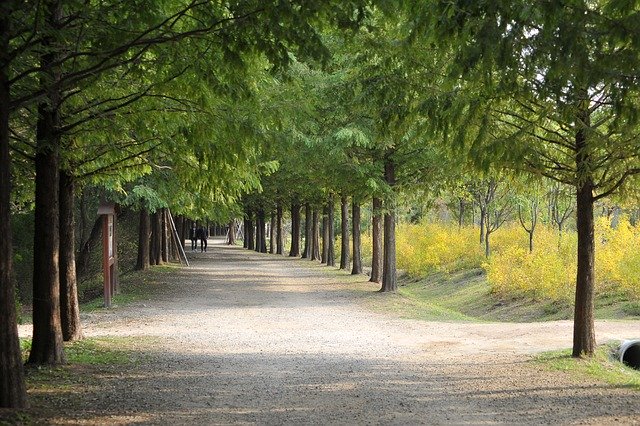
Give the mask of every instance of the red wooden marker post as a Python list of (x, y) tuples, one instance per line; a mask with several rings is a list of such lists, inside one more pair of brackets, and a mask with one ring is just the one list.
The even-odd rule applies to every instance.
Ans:
[(115, 232), (115, 205), (112, 203), (101, 203), (98, 210), (98, 214), (102, 216), (103, 224), (102, 228), (103, 242), (103, 269), (104, 307), (111, 307), (111, 303), (112, 297), (115, 292), (117, 285), (117, 254)]

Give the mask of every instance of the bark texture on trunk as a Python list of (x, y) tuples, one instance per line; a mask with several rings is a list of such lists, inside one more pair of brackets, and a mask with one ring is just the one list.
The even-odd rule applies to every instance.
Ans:
[(326, 264), (328, 259), (329, 232), (328, 213), (328, 208), (326, 205), (323, 209), (322, 218), (321, 243), (321, 263)]
[(153, 213), (151, 222), (152, 229), (151, 238), (150, 257), (151, 255), (150, 263), (153, 265), (162, 265), (162, 223), (161, 212), (162, 211), (158, 210)]
[(486, 218), (487, 214), (486, 209), (481, 206), (480, 209), (480, 225), (479, 223), (480, 229), (480, 243), (481, 245), (485, 244), (485, 228)]
[(373, 197), (373, 204), (372, 229), (372, 265), (370, 282), (382, 283), (383, 263), (382, 225), (383, 226), (382, 210), (383, 204), (381, 198)]
[[(0, 302), (0, 408), (22, 409), (27, 407), (26, 389), (17, 326), (14, 283), (12, 277), (12, 247), (10, 203), (11, 184), (10, 179), (9, 132), (9, 106), (10, 96), (7, 73), (5, 68), (0, 68), (0, 236)], [(8, 39), (9, 25), (9, 12), (4, 16), (0, 16), (0, 62), (6, 63), (5, 56), (9, 49)]]
[[(396, 258), (395, 225), (395, 201), (392, 194), (387, 201), (386, 212), (384, 216), (384, 243), (382, 287), (380, 291), (385, 292), (397, 291)], [(385, 180), (392, 189), (395, 185), (395, 171), (394, 164), (391, 158), (387, 157), (385, 160)]]
[(352, 257), (353, 259), (353, 264), (351, 274), (355, 275), (364, 273), (363, 272), (361, 250), (361, 210), (360, 205), (354, 198), (352, 201), (352, 231), (353, 253)]
[(300, 205), (292, 202), (291, 211), (291, 215), (292, 237), (290, 250), (289, 255), (291, 257), (296, 257), (300, 256), (300, 227), (301, 223), (300, 212)]
[(270, 254), (274, 254), (276, 250), (275, 245), (276, 247), (276, 234), (275, 230), (276, 226), (276, 218), (274, 213), (272, 212), (270, 216), (270, 222), (269, 231), (270, 237), (269, 252)]
[(335, 239), (334, 216), (334, 203), (333, 196), (330, 196), (327, 207), (328, 211), (327, 219), (328, 223), (328, 241), (327, 262), (327, 266), (335, 266), (335, 250), (334, 243)]
[(246, 230), (245, 235), (247, 239), (247, 249), (251, 250), (255, 249), (256, 240), (255, 235), (255, 230), (253, 218), (253, 214), (250, 209), (247, 213), (247, 224), (248, 226)]
[(283, 210), (281, 204), (278, 204), (276, 212), (276, 254), (283, 255), (284, 253), (284, 245), (283, 226), (282, 228), (283, 222)]
[(348, 198), (345, 196), (341, 196), (341, 248), (340, 269), (347, 270), (350, 268), (350, 258), (349, 253), (350, 249), (349, 238), (349, 211)]
[(305, 241), (304, 250), (302, 255), (302, 259), (303, 258), (311, 259), (312, 245), (312, 210), (310, 205), (307, 202), (305, 205)]
[(574, 320), (573, 356), (578, 357), (583, 355), (592, 356), (595, 352), (594, 307), (593, 297), (594, 293), (595, 267), (594, 225), (592, 184), (588, 181), (577, 190), (577, 217), (578, 249)]
[(577, 258), (577, 271), (574, 316), (573, 357), (579, 357), (583, 355), (593, 356), (596, 347), (594, 317), (595, 258), (593, 195), (594, 184), (591, 173), (592, 161), (588, 152), (588, 144), (586, 132), (590, 119), (588, 109), (584, 108), (579, 114), (578, 122), (582, 124), (576, 135), (576, 163), (579, 183), (576, 195), (576, 224), (578, 237)]
[(61, 169), (60, 174), (59, 189), (60, 223), (60, 257), (59, 261), (60, 273), (60, 308), (62, 333), (64, 342), (82, 339), (82, 332), (80, 320), (77, 288), (75, 254), (75, 239), (74, 178), (67, 172)]
[(149, 212), (146, 208), (142, 207), (139, 215), (138, 238), (138, 250), (137, 261), (135, 269), (138, 270), (145, 270), (149, 268), (150, 262), (150, 254), (149, 250), (150, 244), (150, 234), (151, 232)]
[(263, 253), (267, 253), (266, 236), (266, 226), (265, 219), (266, 215), (264, 210), (260, 209), (258, 212), (257, 217), (256, 245), (256, 251)]
[(319, 222), (318, 213), (316, 209), (313, 209), (312, 216), (312, 236), (311, 251), (311, 255), (310, 260), (320, 260), (320, 255), (319, 232)]
[[(48, 364), (60, 364), (65, 362), (60, 316), (59, 273), (59, 160), (60, 138), (59, 130), (61, 122), (59, 110), (61, 99), (60, 87), (53, 83), (60, 80), (60, 70), (54, 65), (60, 57), (52, 51), (57, 47), (50, 36), (45, 36), (42, 42), (45, 52), (41, 58), (41, 64), (47, 75), (42, 77), (41, 86), (45, 92), (46, 99), (38, 107), (38, 118), (36, 126), (35, 182), (34, 245), (33, 308), (33, 329), (32, 346), (28, 361), (31, 365)], [(48, 4), (43, 8), (45, 25), (53, 31), (60, 26), (62, 15), (61, 2), (55, 1)]]
[(163, 263), (168, 263), (170, 258), (169, 249), (170, 246), (169, 241), (169, 237), (170, 235), (168, 229), (169, 228), (168, 221), (168, 214), (166, 208), (162, 208), (160, 213), (161, 223), (161, 258)]

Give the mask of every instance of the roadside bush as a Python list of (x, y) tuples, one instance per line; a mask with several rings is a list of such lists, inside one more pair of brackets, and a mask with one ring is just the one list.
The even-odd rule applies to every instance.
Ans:
[[(529, 253), (527, 233), (517, 224), (507, 224), (491, 235), (492, 255), (488, 260), (484, 258), (477, 227), (464, 227), (459, 229), (457, 225), (424, 222), (419, 224), (398, 224), (396, 239), (398, 268), (406, 270), (409, 275), (416, 277), (424, 276), (432, 272), (448, 272), (482, 266), (485, 270), (493, 293), (507, 298), (530, 297), (539, 300), (547, 300), (571, 303), (574, 298), (576, 270), (577, 234), (570, 230), (560, 235), (554, 228), (541, 224), (536, 228), (533, 253)], [(631, 225), (629, 218), (622, 217), (614, 228), (606, 217), (596, 220), (596, 294), (621, 294), (633, 301), (640, 299), (640, 227)], [(370, 240), (363, 237), (363, 253), (370, 253)]]
[(492, 256), (483, 265), (494, 293), (507, 297), (529, 296), (538, 299), (547, 299), (565, 301), (571, 301), (575, 284), (576, 269), (575, 258), (577, 243), (576, 235), (572, 233), (566, 233), (560, 237), (557, 232), (545, 226), (539, 225), (534, 235), (534, 251), (529, 254), (528, 241), (528, 236), (519, 225), (514, 224), (501, 229), (492, 236), (493, 246)]
[(611, 227), (607, 218), (603, 217), (597, 220), (595, 229), (596, 243), (596, 278), (602, 290), (615, 291), (620, 291), (633, 298), (640, 298), (640, 227), (631, 225), (627, 217), (622, 217), (616, 227)]
[(409, 275), (416, 277), (422, 276), (434, 271), (443, 272), (449, 272), (469, 268), (479, 267), (482, 261), (482, 250), (477, 240), (476, 230), (471, 227), (458, 228), (457, 226), (423, 222), (419, 224), (402, 224), (398, 226), (396, 239), (397, 247), (398, 268), (406, 270)]
[[(533, 254), (528, 252), (526, 234), (516, 224), (497, 231), (493, 240), (495, 248), (491, 257), (484, 265), (493, 292), (505, 296), (527, 296), (539, 299), (546, 299), (562, 301), (572, 301), (575, 289), (577, 240), (575, 232), (564, 233), (561, 238), (556, 231), (542, 225), (536, 230)], [(631, 225), (627, 218), (622, 218), (616, 227), (611, 227), (608, 219), (604, 217), (596, 220), (596, 294), (621, 293), (633, 299), (640, 298), (640, 254), (636, 248), (640, 246), (640, 229)]]

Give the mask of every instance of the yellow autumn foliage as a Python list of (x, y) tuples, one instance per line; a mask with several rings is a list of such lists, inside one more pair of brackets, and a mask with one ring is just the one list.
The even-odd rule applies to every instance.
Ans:
[(570, 300), (575, 286), (577, 239), (575, 233), (565, 233), (561, 236), (553, 229), (539, 224), (534, 233), (534, 250), (530, 254), (528, 246), (528, 235), (519, 225), (513, 224), (495, 232), (490, 240), (492, 244), (492, 255), (483, 265), (486, 271), (493, 292), (505, 297), (525, 295), (539, 299), (564, 300)]
[(477, 231), (473, 228), (469, 227), (458, 228), (457, 226), (449, 226), (436, 223), (425, 223), (418, 224), (400, 224), (397, 229), (396, 241), (397, 253), (397, 262), (398, 268), (406, 270), (409, 275), (418, 277), (434, 271), (450, 272), (456, 270), (480, 266), (483, 258), (481, 249), (478, 243)]
[[(574, 295), (576, 270), (577, 234), (573, 231), (566, 231), (560, 236), (555, 229), (541, 224), (536, 227), (533, 252), (529, 254), (527, 234), (519, 224), (505, 225), (491, 235), (491, 257), (487, 260), (480, 244), (478, 227), (464, 227), (460, 229), (455, 225), (425, 222), (418, 224), (399, 224), (396, 235), (398, 268), (406, 270), (409, 275), (419, 277), (435, 271), (449, 272), (462, 269), (482, 266), (486, 271), (493, 292), (505, 297), (527, 296), (539, 299), (571, 301)], [(596, 222), (596, 293), (622, 293), (633, 299), (640, 299), (640, 228), (630, 224), (627, 218), (622, 217), (614, 228), (607, 218), (599, 218)], [(363, 237), (363, 252), (370, 255), (369, 241)]]
[(622, 291), (634, 298), (640, 298), (640, 227), (631, 225), (627, 218), (623, 217), (615, 227), (610, 227), (608, 218), (602, 217), (597, 220), (595, 228), (596, 248), (596, 279), (602, 290)]

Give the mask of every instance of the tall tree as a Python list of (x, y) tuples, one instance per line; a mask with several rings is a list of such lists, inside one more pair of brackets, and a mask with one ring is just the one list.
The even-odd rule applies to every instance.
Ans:
[(300, 257), (300, 232), (301, 222), (300, 211), (301, 207), (298, 203), (294, 201), (291, 206), (291, 231), (292, 237), (290, 250), (289, 255), (291, 257)]
[[(578, 243), (574, 323), (573, 356), (593, 356), (595, 348), (593, 308), (595, 258), (593, 204), (621, 189), (634, 174), (640, 173), (640, 153), (637, 148), (640, 83), (634, 75), (639, 66), (640, 28), (636, 25), (637, 7), (634, 2), (566, 1), (547, 3), (503, 2), (434, 2), (413, 10), (418, 16), (415, 37), (428, 33), (434, 42), (458, 51), (448, 67), (450, 79), (457, 87), (455, 95), (445, 96), (446, 132), (451, 131), (456, 146), (461, 147), (482, 167), (496, 163), (539, 174), (573, 187), (576, 200)], [(444, 12), (450, 19), (436, 20)]]
[(32, 344), (28, 364), (60, 364), (66, 361), (64, 353), (60, 314), (59, 273), (59, 206), (58, 197), (59, 185), (60, 115), (60, 111), (63, 95), (60, 87), (62, 75), (60, 64), (62, 53), (56, 49), (60, 43), (60, 30), (63, 25), (62, 2), (55, 0), (43, 3), (43, 24), (47, 30), (41, 42), (44, 51), (39, 58), (41, 67), (45, 72), (40, 77), (40, 89), (46, 96), (39, 102), (36, 135), (35, 169), (36, 175), (34, 247), (39, 247), (34, 251), (33, 306), (33, 333)]
[(343, 195), (341, 198), (341, 246), (340, 269), (347, 270), (350, 268), (350, 259), (349, 252), (350, 248), (349, 239), (349, 208), (348, 197)]
[(352, 260), (353, 264), (351, 274), (355, 275), (358, 274), (362, 274), (363, 271), (361, 249), (361, 208), (359, 202), (354, 198), (352, 201), (352, 253), (353, 251)]
[(27, 404), (26, 391), (17, 326), (14, 284), (12, 277), (12, 244), (10, 204), (11, 185), (9, 147), (10, 86), (7, 71), (11, 60), (9, 52), (9, 40), (11, 36), (11, 18), (19, 2), (15, 1), (8, 1), (0, 4), (0, 233), (1, 237), (0, 242), (0, 408), (25, 408)]
[(382, 224), (383, 226), (382, 213), (383, 206), (381, 198), (374, 197), (372, 202), (373, 206), (372, 211), (372, 268), (370, 282), (381, 283), (382, 281), (383, 264), (382, 235)]

